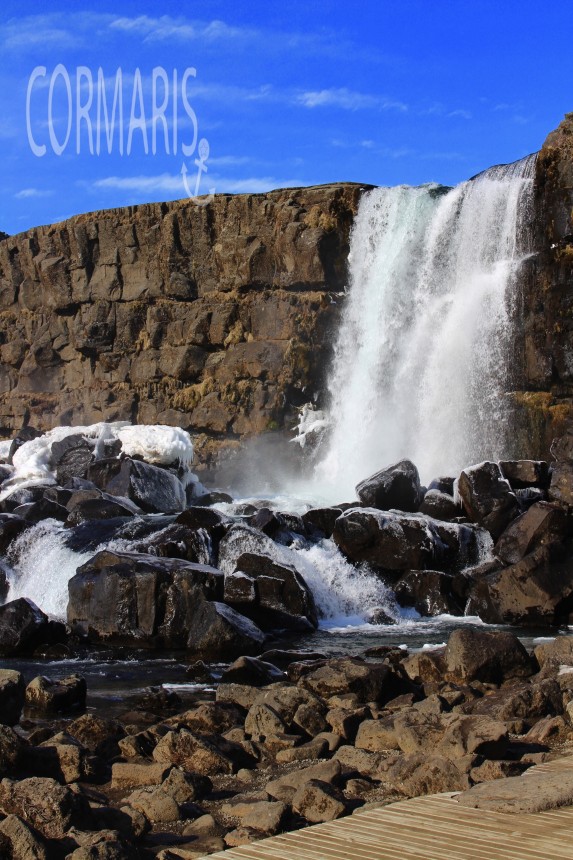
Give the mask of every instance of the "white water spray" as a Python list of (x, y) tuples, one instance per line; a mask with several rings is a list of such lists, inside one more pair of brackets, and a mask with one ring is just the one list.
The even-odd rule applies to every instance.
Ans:
[(520, 264), (529, 251), (522, 236), (531, 200), (535, 155), (510, 165), (493, 168), (447, 192), (438, 186), (378, 188), (363, 196), (353, 229), (350, 256), (350, 288), (338, 337), (329, 385), (330, 401), (328, 417), (330, 431), (321, 448), (314, 478), (320, 485), (322, 494), (334, 502), (352, 498), (357, 481), (404, 456), (414, 460), (426, 482), (439, 474), (455, 474), (468, 463), (505, 456), (509, 406), (504, 395), (509, 387), (512, 287)]

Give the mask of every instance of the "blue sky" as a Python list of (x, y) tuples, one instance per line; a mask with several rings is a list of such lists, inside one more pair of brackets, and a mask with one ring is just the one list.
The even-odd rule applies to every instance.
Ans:
[[(195, 191), (199, 141), (205, 139), (200, 193), (263, 191), (278, 187), (347, 180), (386, 185), (435, 181), (453, 185), (494, 163), (511, 161), (539, 148), (547, 134), (573, 106), (573, 4), (478, 0), (381, 0), (359, 2), (201, 2), (104, 2), (89, 5), (81, 2), (40, 4), (3, 2), (0, 24), (0, 200), (0, 229), (13, 233), (90, 210), (183, 197)], [(123, 134), (110, 117), (118, 67), (121, 72)], [(100, 99), (100, 147), (97, 153), (97, 95)], [(109, 152), (103, 110), (103, 94), (108, 108)], [(174, 149), (174, 116), (177, 122), (177, 153)], [(180, 173), (185, 162), (187, 189)], [(186, 73), (185, 102), (181, 82)]]

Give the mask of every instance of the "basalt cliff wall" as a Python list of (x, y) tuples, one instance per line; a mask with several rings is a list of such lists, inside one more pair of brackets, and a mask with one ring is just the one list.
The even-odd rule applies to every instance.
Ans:
[(50, 226), (41, 227), (0, 240), (0, 434), (7, 435), (27, 422), (40, 429), (66, 424), (126, 419), (136, 422), (176, 424), (194, 432), (200, 465), (209, 465), (225, 450), (232, 449), (242, 437), (286, 427), (296, 422), (296, 408), (322, 389), (346, 280), (350, 229), (365, 185), (338, 184), (249, 195), (217, 195), (205, 206), (190, 200), (136, 206), (87, 214)]
[[(324, 393), (334, 334), (344, 305), (350, 230), (363, 192), (372, 186), (343, 183), (249, 195), (217, 195), (206, 206), (187, 200), (95, 212), (0, 239), (0, 434), (7, 436), (27, 422), (42, 430), (56, 425), (121, 419), (179, 425), (194, 433), (200, 466), (209, 467), (246, 437), (294, 426), (297, 407)], [(534, 197), (529, 224), (533, 252), (523, 266), (515, 299), (517, 327), (514, 349), (514, 456), (548, 456), (552, 438), (562, 434), (573, 425), (573, 113), (546, 140), (537, 159)]]

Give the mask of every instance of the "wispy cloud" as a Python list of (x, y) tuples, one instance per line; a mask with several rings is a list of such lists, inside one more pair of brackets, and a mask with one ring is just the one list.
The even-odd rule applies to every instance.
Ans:
[(456, 109), (447, 113), (446, 116), (449, 118), (460, 118), (468, 120), (472, 120), (472, 114), (470, 111), (463, 109)]
[(407, 111), (408, 107), (405, 103), (385, 97), (362, 93), (344, 87), (305, 91), (296, 96), (296, 102), (307, 108), (326, 107), (336, 107), (346, 110), (373, 109)]
[(109, 27), (113, 30), (140, 36), (147, 42), (172, 41), (182, 41), (186, 42), (196, 40), (211, 42), (232, 41), (250, 39), (258, 36), (258, 31), (250, 28), (242, 28), (231, 26), (220, 20), (204, 21), (195, 21), (182, 17), (175, 18), (168, 15), (157, 17), (151, 17), (146, 14), (134, 17), (122, 17), (116, 18), (110, 22)]
[[(171, 174), (166, 172), (155, 176), (138, 175), (125, 177), (111, 176), (97, 180), (90, 185), (94, 190), (134, 192), (143, 195), (147, 195), (159, 192), (180, 197), (185, 197), (186, 193), (181, 174)], [(307, 184), (299, 178), (284, 178), (272, 176), (252, 176), (244, 178), (237, 178), (214, 174), (208, 174), (206, 184), (209, 188), (215, 186), (216, 192), (239, 193), (263, 193), (272, 189), (288, 187), (296, 187)], [(206, 189), (202, 187), (200, 193), (206, 193)]]
[(15, 199), (39, 198), (44, 197), (51, 196), (53, 192), (49, 190), (41, 190), (34, 187), (30, 187), (22, 189), (13, 195)]

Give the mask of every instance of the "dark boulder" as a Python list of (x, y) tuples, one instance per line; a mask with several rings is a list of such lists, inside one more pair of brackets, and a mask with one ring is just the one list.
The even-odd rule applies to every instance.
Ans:
[(335, 522), (342, 512), (342, 509), (338, 507), (329, 507), (325, 508), (313, 508), (303, 514), (302, 519), (307, 531), (313, 535), (318, 535), (326, 538), (330, 538), (334, 529)]
[(32, 440), (42, 435), (42, 432), (30, 426), (25, 426), (13, 437), (8, 456), (8, 463), (12, 464), (14, 454), (24, 443)]
[(17, 671), (9, 669), (0, 669), (0, 723), (7, 725), (15, 725), (19, 720), (24, 703), (25, 685), (22, 675)]
[(5, 555), (11, 542), (21, 534), (30, 524), (16, 515), (9, 513), (2, 513), (0, 516), (0, 554)]
[(44, 498), (38, 501), (26, 504), (20, 505), (13, 510), (14, 515), (20, 517), (25, 521), (29, 523), (34, 524), (48, 518), (56, 519), (63, 523), (67, 519), (68, 513), (67, 509), (63, 506), (54, 501)]
[(543, 625), (567, 622), (573, 607), (573, 569), (559, 543), (539, 547), (515, 564), (500, 570), (487, 571), (473, 578), (469, 586), (467, 612), (478, 616), (487, 623), (503, 623), (533, 625)]
[(51, 449), (52, 468), (55, 469), (58, 483), (62, 485), (74, 477), (84, 478), (93, 457), (93, 440), (91, 444), (82, 434), (73, 434), (53, 443)]
[(29, 598), (19, 598), (0, 607), (0, 656), (11, 656), (31, 653), (38, 645), (58, 643), (65, 640), (65, 625), (51, 621)]
[(208, 656), (212, 659), (221, 659), (225, 657), (234, 657), (238, 654), (253, 655), (260, 652), (265, 640), (264, 633), (249, 619), (219, 601), (208, 602), (203, 600), (198, 606), (186, 643), (187, 648), (190, 652)]
[(446, 613), (454, 615), (463, 615), (464, 607), (453, 592), (453, 575), (439, 571), (426, 570), (422, 571), (409, 571), (395, 584), (394, 591), (396, 598), (402, 607), (413, 607), (421, 616), (433, 616)]
[(454, 493), (455, 477), (442, 476), (432, 480), (427, 487), (428, 491), (435, 490), (453, 497)]
[(122, 460), (103, 460), (93, 465), (88, 472), (88, 476), (98, 487), (115, 496), (126, 497), (147, 513), (165, 513), (182, 511), (186, 505), (185, 489), (177, 476), (168, 470), (137, 460), (126, 458)]
[(515, 564), (531, 552), (537, 547), (563, 540), (567, 534), (568, 528), (567, 516), (562, 507), (555, 503), (540, 502), (533, 505), (524, 513), (512, 521), (497, 541), (494, 550), (495, 554), (506, 564)]
[(481, 525), (488, 530), (494, 539), (498, 538), (507, 526), (520, 512), (519, 504), (508, 482), (504, 477), (498, 464), (493, 462), (485, 462), (465, 469), (461, 474), (458, 480), (458, 492), (463, 504), (466, 513), (471, 520)]
[(549, 465), (546, 461), (523, 460), (516, 461), (501, 461), (499, 464), (504, 477), (508, 480), (513, 489), (540, 488), (545, 489), (549, 488), (550, 478)]
[(466, 684), (476, 681), (499, 684), (508, 679), (530, 677), (534, 671), (534, 663), (524, 647), (515, 635), (507, 631), (484, 631), (467, 628), (457, 628), (450, 636), (444, 654), (444, 659), (447, 678), (455, 683)]
[(447, 494), (436, 489), (427, 490), (419, 510), (422, 513), (435, 519), (447, 521), (453, 520), (462, 513), (460, 507), (455, 501), (453, 496)]
[(251, 656), (241, 656), (236, 660), (224, 671), (221, 679), (223, 683), (227, 683), (246, 684), (257, 687), (262, 687), (280, 681), (286, 680), (286, 674), (273, 664)]
[(101, 551), (79, 568), (69, 583), (68, 621), (74, 631), (96, 641), (101, 640), (110, 644), (149, 647), (185, 647), (188, 633), (195, 623), (195, 616), (204, 601), (222, 596), (223, 576), (217, 569), (177, 559), (162, 558), (136, 553)]
[(38, 676), (29, 683), (25, 691), (25, 704), (28, 709), (43, 715), (61, 714), (85, 709), (87, 690), (86, 682), (84, 678), (78, 675), (72, 675), (62, 679), (54, 680), (44, 676)]
[(356, 492), (360, 501), (367, 506), (385, 510), (395, 509), (406, 512), (417, 512), (423, 497), (418, 471), (415, 465), (410, 460), (403, 460), (376, 473), (359, 483), (356, 487)]
[(422, 570), (427, 568), (445, 570), (471, 563), (477, 559), (479, 535), (475, 528), (462, 524), (446, 523), (431, 519), (419, 514), (405, 514), (397, 512), (383, 512), (373, 508), (350, 508), (337, 519), (332, 538), (346, 556), (354, 563), (366, 562), (375, 567), (384, 570)]
[(1, 502), (3, 512), (10, 513), (14, 511), (18, 506), (40, 501), (43, 497), (45, 491), (47, 487), (42, 485), (17, 488)]

